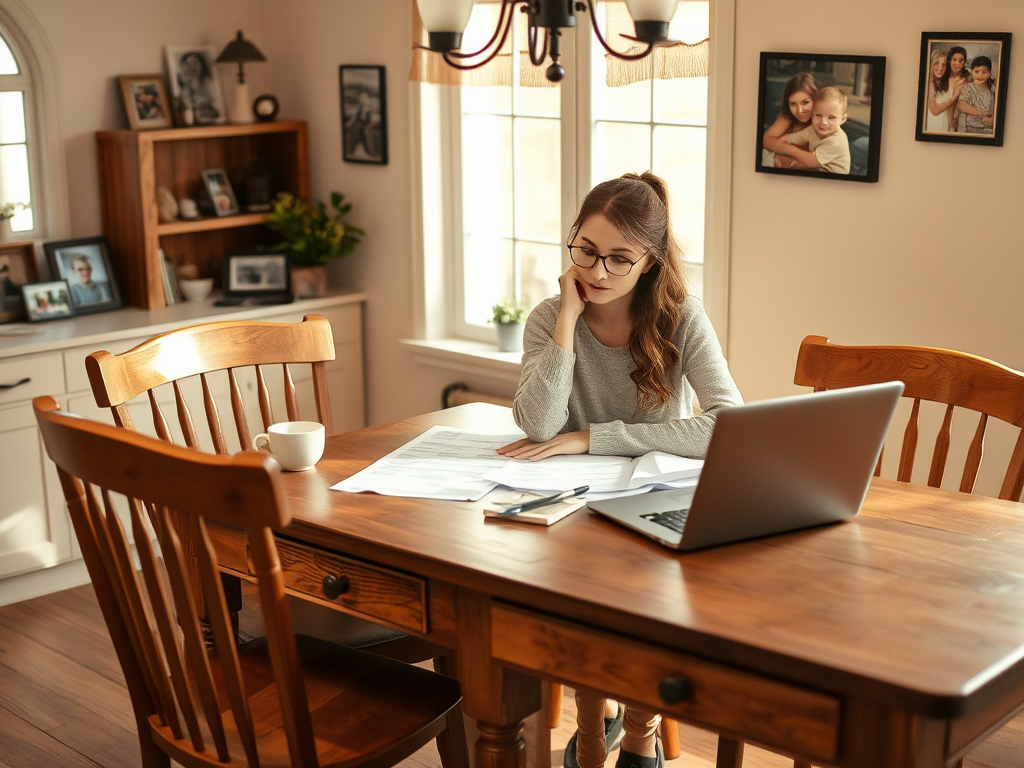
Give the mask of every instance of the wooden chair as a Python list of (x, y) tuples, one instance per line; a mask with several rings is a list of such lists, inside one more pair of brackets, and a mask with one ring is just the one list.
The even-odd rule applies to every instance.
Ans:
[[(896, 380), (905, 384), (904, 396), (914, 400), (904, 437), (897, 475), (899, 481), (910, 482), (918, 440), (920, 405), (922, 400), (946, 404), (945, 414), (935, 442), (927, 483), (934, 488), (941, 485), (950, 449), (951, 427), (954, 408), (969, 409), (981, 415), (969, 448), (959, 488), (964, 493), (973, 493), (981, 463), (988, 417), (997, 418), (1019, 428), (1024, 428), (1024, 374), (984, 358), (945, 349), (907, 346), (845, 346), (833, 344), (823, 336), (807, 336), (801, 344), (796, 365), (795, 384), (814, 387), (815, 391)], [(998, 497), (1019, 502), (1024, 486), (1024, 433), (1023, 429), (1018, 435)], [(874, 475), (881, 473), (881, 457)]]
[[(246, 452), (230, 457), (194, 451), (126, 430), (61, 413), (52, 397), (40, 397), (33, 404), (45, 448), (56, 465), (76, 534), (125, 677), (136, 716), (143, 766), (166, 768), (172, 759), (187, 768), (211, 766), (355, 766), (377, 768), (394, 765), (443, 732), (447, 714), (459, 711), (460, 690), (455, 680), (410, 665), (294, 634), (273, 532), (289, 524), (290, 515), (277, 464), (261, 454)], [(266, 638), (236, 648), (206, 520), (245, 528), (268, 630)], [(180, 520), (190, 520), (198, 534), (198, 585), (192, 585), (178, 527)], [(193, 603), (201, 591), (208, 606), (220, 653), (212, 659), (207, 655)], [(112, 494), (123, 494), (129, 501), (130, 522), (141, 565), (141, 577), (112, 501)], [(146, 524), (144, 508), (159, 522), (157, 533), (166, 573), (162, 573)], [(172, 600), (178, 611), (182, 644), (173, 617)]]
[[(307, 315), (299, 324), (246, 321), (215, 322), (178, 329), (159, 335), (118, 356), (102, 350), (86, 357), (86, 368), (97, 405), (111, 410), (115, 425), (135, 431), (132, 409), (140, 419), (147, 416), (154, 435), (171, 444), (178, 438), (188, 448), (226, 455), (251, 447), (251, 437), (278, 421), (314, 418), (325, 426), (328, 436), (334, 432), (326, 366), (336, 355), (329, 321), (320, 315)], [(356, 647), (390, 658), (415, 663), (431, 659), (438, 673), (454, 670), (454, 654), (433, 644), (344, 614), (293, 600), (292, 613), (306, 634)], [(464, 726), (460, 712), (451, 715), (447, 732), (452, 738), (439, 740), (438, 748), (444, 768), (469, 768)], [(179, 528), (189, 576), (195, 583), (198, 554), (198, 533), (185, 521)], [(222, 577), (236, 634), (242, 599), (239, 579), (226, 575)], [(204, 595), (198, 594), (195, 606), (205, 632), (207, 648), (213, 653), (215, 642), (209, 628)], [(315, 414), (300, 414), (300, 403), (311, 400)], [(305, 381), (304, 365), (310, 369), (311, 388), (297, 386)]]

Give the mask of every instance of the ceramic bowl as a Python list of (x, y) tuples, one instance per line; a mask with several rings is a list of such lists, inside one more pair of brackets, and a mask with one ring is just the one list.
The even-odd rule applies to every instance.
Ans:
[(208, 297), (212, 290), (213, 286), (213, 278), (202, 278), (200, 279), (181, 279), (179, 283), (182, 293), (187, 301), (200, 301)]

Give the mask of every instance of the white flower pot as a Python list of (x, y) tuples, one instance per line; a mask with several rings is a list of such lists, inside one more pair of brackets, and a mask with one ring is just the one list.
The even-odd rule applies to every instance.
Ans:
[(499, 351), (504, 352), (518, 352), (522, 351), (523, 334), (524, 326), (522, 323), (514, 323), (510, 324), (496, 324)]

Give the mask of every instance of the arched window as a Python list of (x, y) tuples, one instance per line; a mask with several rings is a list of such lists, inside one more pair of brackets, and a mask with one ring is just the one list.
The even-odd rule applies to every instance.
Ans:
[(24, 59), (11, 35), (0, 27), (0, 203), (21, 203), (27, 206), (18, 210), (10, 222), (12, 233), (28, 238), (35, 235), (39, 224), (39, 217), (33, 206), (37, 163), (32, 131), (32, 80)]

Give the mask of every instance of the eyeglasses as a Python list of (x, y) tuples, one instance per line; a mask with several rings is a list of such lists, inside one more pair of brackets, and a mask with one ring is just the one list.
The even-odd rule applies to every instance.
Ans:
[(616, 254), (602, 256), (594, 249), (587, 246), (570, 245), (566, 245), (569, 250), (570, 258), (575, 265), (585, 269), (590, 269), (596, 266), (598, 259), (602, 260), (605, 271), (609, 274), (615, 276), (624, 276), (628, 275), (632, 267), (642, 259), (632, 261), (622, 255)]

